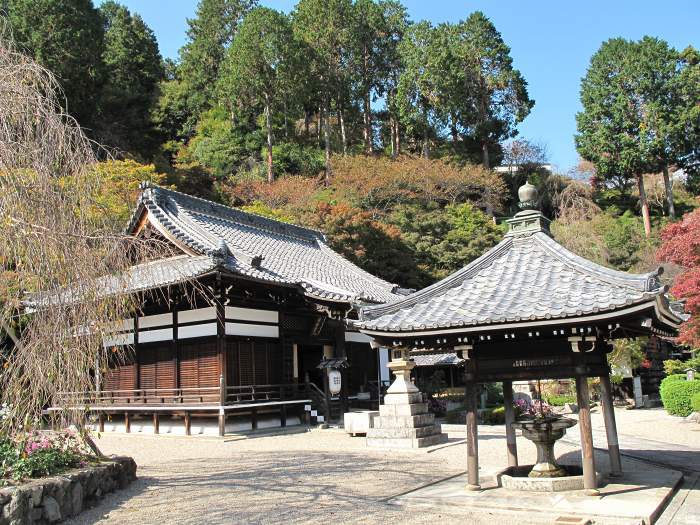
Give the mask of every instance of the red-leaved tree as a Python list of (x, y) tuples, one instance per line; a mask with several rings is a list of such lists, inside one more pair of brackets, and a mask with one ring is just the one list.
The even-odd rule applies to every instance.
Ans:
[(679, 338), (681, 342), (696, 348), (700, 346), (700, 208), (685, 215), (681, 221), (667, 225), (661, 232), (662, 244), (657, 253), (658, 261), (674, 263), (682, 267), (684, 271), (677, 276), (671, 289), (671, 294), (678, 299), (685, 299), (685, 311), (691, 314), (691, 318), (682, 325)]

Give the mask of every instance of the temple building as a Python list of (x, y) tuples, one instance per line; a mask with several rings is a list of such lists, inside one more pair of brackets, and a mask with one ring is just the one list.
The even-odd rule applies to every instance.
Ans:
[[(585, 488), (594, 494), (597, 486), (589, 411), (589, 378), (599, 378), (613, 475), (622, 472), (607, 359), (614, 339), (647, 335), (674, 336), (684, 316), (681, 310), (667, 299), (667, 289), (660, 281), (661, 269), (647, 274), (635, 275), (606, 268), (575, 255), (556, 242), (549, 232), (548, 221), (537, 209), (538, 196), (535, 187), (527, 183), (519, 192), (521, 211), (508, 221), (509, 231), (498, 245), (462, 269), (429, 287), (391, 303), (363, 308), (359, 320), (350, 323), (375, 340), (377, 346), (392, 348), (391, 370), (401, 372), (415, 368), (414, 355), (455, 353), (463, 359), (467, 418), (467, 469), (470, 489), (479, 489), (476, 384), (488, 382), (503, 382), (504, 391), (509, 465), (517, 467), (511, 381), (523, 380), (576, 378)], [(392, 390), (410, 400), (417, 395), (410, 385), (392, 385)], [(415, 413), (406, 407), (403, 413)]]
[[(170, 256), (134, 266), (128, 274), (126, 289), (121, 281), (114, 293), (138, 293), (144, 298), (140, 315), (122, 321), (105, 345), (112, 348), (128, 345), (127, 358), (103, 365), (97, 393), (85, 393), (82, 399), (63, 399), (62, 404), (79, 402), (99, 413), (102, 427), (105, 415), (123, 417), (127, 432), (135, 416), (153, 416), (153, 431), (158, 432), (160, 415), (183, 415), (188, 434), (191, 415), (219, 415), (219, 433), (224, 434), (228, 415), (248, 413), (255, 429), (259, 413), (273, 413), (284, 426), (289, 408), (297, 413), (311, 406), (319, 416), (338, 417), (346, 405), (376, 406), (383, 381), (388, 383), (387, 352), (371, 350), (367, 336), (345, 326), (345, 319), (355, 317), (360, 306), (390, 302), (401, 298), (408, 292), (367, 273), (332, 250), (321, 232), (259, 216), (160, 187), (144, 184), (127, 233), (152, 238), (167, 246)], [(341, 372), (340, 392), (327, 382), (327, 367)]]

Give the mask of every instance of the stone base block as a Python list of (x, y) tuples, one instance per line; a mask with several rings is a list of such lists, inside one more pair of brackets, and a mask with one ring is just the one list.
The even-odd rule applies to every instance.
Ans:
[(374, 419), (374, 428), (412, 428), (429, 426), (434, 424), (434, 415), (429, 413), (410, 416), (388, 416), (378, 417)]
[(437, 425), (433, 425), (429, 426), (412, 428), (373, 428), (367, 431), (367, 438), (421, 438), (431, 436), (435, 434), (440, 434), (440, 427)]
[(409, 416), (428, 414), (428, 407), (427, 403), (415, 403), (413, 404), (405, 404), (383, 405), (379, 406), (380, 417), (386, 417)]
[(389, 393), (385, 395), (383, 402), (384, 405), (399, 405), (418, 404), (423, 402), (423, 398), (422, 393), (419, 392), (415, 393)]
[(367, 436), (367, 447), (390, 449), (405, 449), (422, 448), (441, 444), (447, 442), (448, 437), (444, 434), (434, 434), (429, 436), (412, 438), (408, 437), (378, 437), (374, 438)]

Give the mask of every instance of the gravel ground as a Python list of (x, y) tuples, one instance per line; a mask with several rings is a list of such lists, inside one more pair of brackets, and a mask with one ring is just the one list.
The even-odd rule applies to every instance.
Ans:
[[(133, 456), (139, 466), (139, 480), (127, 489), (108, 496), (99, 506), (80, 515), (72, 524), (110, 523), (130, 525), (134, 524), (304, 523), (328, 520), (338, 523), (376, 523), (380, 521), (423, 524), (448, 523), (492, 524), (496, 519), (500, 525), (538, 523), (536, 516), (530, 522), (498, 514), (496, 509), (486, 509), (460, 517), (413, 509), (409, 511), (384, 503), (389, 498), (464, 472), (466, 461), (466, 448), (458, 435), (452, 436), (448, 446), (430, 451), (385, 452), (366, 448), (362, 437), (353, 438), (338, 430), (290, 431), (284, 433), (250, 435), (246, 437), (188, 437), (112, 434), (104, 435), (97, 441), (105, 453)], [(615, 410), (624, 451), (626, 439), (644, 439), (644, 448), (691, 447), (687, 454), (700, 443), (700, 425), (691, 425), (660, 410)], [(482, 477), (492, 475), (506, 464), (504, 427), (481, 426), (480, 430), (479, 451)], [(579, 433), (575, 427), (570, 430), (569, 443), (557, 443), (556, 453), (571, 462), (578, 461), (579, 453), (575, 441)], [(518, 450), (521, 464), (535, 462), (534, 446), (522, 438), (518, 438)], [(598, 447), (605, 444), (601, 413), (595, 408), (592, 418)]]
[[(126, 490), (108, 496), (101, 505), (80, 515), (72, 524), (112, 523), (125, 524), (176, 523), (180, 524), (209, 523), (305, 523), (327, 519), (340, 523), (373, 523), (386, 520), (396, 523), (434, 523), (436, 519), (444, 523), (464, 522), (465, 517), (445, 516), (432, 512), (408, 511), (383, 503), (386, 499), (463, 472), (466, 461), (466, 446), (455, 439), (449, 446), (432, 451), (381, 452), (365, 448), (363, 437), (352, 438), (341, 432), (331, 430), (239, 438), (179, 437), (136, 435), (104, 435), (98, 442), (104, 453), (132, 455), (139, 466), (139, 480)], [(481, 430), (480, 457), (484, 476), (502, 467), (505, 462), (505, 441), (500, 428), (484, 426)], [(489, 523), (494, 520), (488, 509), (478, 515), (469, 515), (469, 524)], [(534, 461), (534, 446), (519, 442), (522, 460)], [(570, 447), (558, 446), (558, 453), (570, 452)], [(524, 523), (521, 519), (511, 523)]]

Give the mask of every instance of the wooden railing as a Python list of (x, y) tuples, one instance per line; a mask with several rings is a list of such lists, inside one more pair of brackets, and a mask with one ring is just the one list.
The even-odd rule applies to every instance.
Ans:
[(257, 385), (223, 387), (223, 383), (216, 387), (157, 389), (114, 390), (95, 392), (65, 392), (58, 395), (55, 405), (64, 407), (71, 406), (136, 406), (143, 405), (147, 406), (160, 405), (233, 405), (251, 403), (271, 402), (309, 398), (311, 387), (323, 395), (313, 384), (299, 383), (287, 384)]

